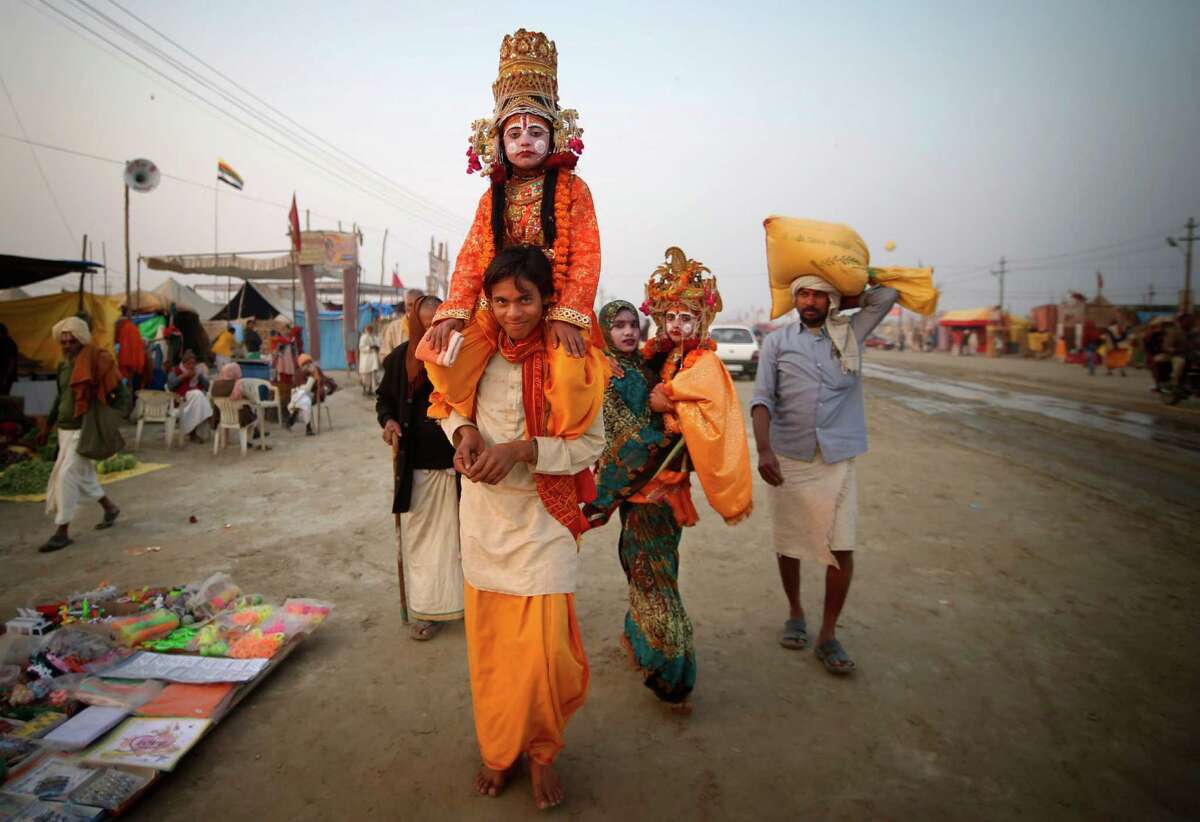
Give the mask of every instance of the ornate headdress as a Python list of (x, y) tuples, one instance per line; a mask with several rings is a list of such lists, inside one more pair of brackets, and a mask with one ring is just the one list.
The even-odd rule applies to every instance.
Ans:
[(664, 326), (664, 316), (673, 305), (682, 305), (695, 312), (700, 320), (699, 337), (704, 338), (708, 328), (723, 306), (715, 278), (707, 267), (697, 261), (688, 258), (679, 247), (670, 247), (665, 252), (666, 262), (655, 269), (645, 287), (646, 299), (641, 308), (642, 312), (652, 317), (658, 326)]
[(493, 84), (494, 110), (491, 119), (479, 119), (472, 123), (467, 153), (469, 174), (478, 171), (485, 176), (490, 175), (494, 165), (499, 162), (498, 140), (499, 130), (507, 118), (514, 114), (526, 113), (542, 118), (552, 125), (554, 152), (547, 160), (549, 166), (573, 168), (584, 147), (581, 137), (584, 131), (577, 124), (578, 112), (572, 109), (560, 110), (558, 94), (556, 44), (540, 32), (530, 32), (522, 28), (511, 35), (506, 35), (501, 45), (498, 76)]

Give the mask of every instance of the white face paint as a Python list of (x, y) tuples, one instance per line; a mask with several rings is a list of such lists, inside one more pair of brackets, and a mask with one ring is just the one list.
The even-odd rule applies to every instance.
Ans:
[(527, 114), (515, 114), (506, 121), (503, 132), (503, 140), (506, 154), (510, 162), (519, 169), (528, 170), (535, 169), (543, 163), (549, 151), (550, 141), (550, 131), (549, 124), (541, 118)]
[(698, 318), (688, 309), (678, 305), (668, 310), (664, 316), (665, 326), (668, 336), (672, 342), (678, 343), (691, 338), (695, 336), (698, 326)]

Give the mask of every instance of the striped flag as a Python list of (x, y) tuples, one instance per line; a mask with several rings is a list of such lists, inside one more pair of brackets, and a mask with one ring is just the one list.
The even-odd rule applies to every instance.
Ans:
[(244, 183), (242, 177), (230, 166), (222, 160), (218, 161), (218, 181), (223, 182), (239, 191), (243, 189)]

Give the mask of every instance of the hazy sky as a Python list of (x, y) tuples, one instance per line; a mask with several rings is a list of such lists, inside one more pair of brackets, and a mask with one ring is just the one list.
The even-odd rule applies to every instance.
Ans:
[[(0, 71), (17, 111), (0, 91), (0, 134), (28, 138), (110, 159), (152, 158), (164, 172), (202, 185), (168, 179), (151, 195), (133, 195), (132, 253), (199, 253), (213, 250), (213, 177), (221, 156), (246, 178), (245, 196), (221, 188), (217, 242), (221, 251), (285, 248), (286, 210), (294, 190), (316, 229), (357, 222), (365, 227), (364, 277), (378, 283), (383, 228), (389, 228), (386, 269), (397, 261), (406, 282), (420, 282), (431, 233), (458, 249), (485, 183), (464, 173), (468, 123), (490, 113), (500, 39), (519, 26), (546, 31), (558, 44), (561, 101), (580, 111), (587, 147), (578, 169), (595, 196), (603, 247), (602, 289), (640, 303), (642, 285), (668, 245), (677, 245), (716, 271), (727, 308), (740, 312), (768, 306), (761, 220), (772, 212), (849, 223), (867, 240), (877, 264), (935, 264), (948, 309), (995, 302), (997, 282), (987, 272), (1003, 254), (1013, 261), (1006, 303), (1020, 311), (1076, 288), (1092, 293), (1098, 268), (1114, 302), (1138, 301), (1152, 283), (1161, 299), (1182, 287), (1182, 256), (1162, 240), (1200, 212), (1200, 4), (1193, 0), (1129, 2), (700, 3), (540, 4), (537, 13), (517, 14), (513, 3), (117, 2), (337, 148), (406, 187), (416, 198), (392, 189), (382, 201), (328, 175), (189, 96), (151, 70), (75, 28), (51, 8), (60, 9), (191, 88), (178, 72), (110, 30), (75, 0), (1, 0)], [(110, 267), (122, 272), (121, 166), (36, 148), (66, 225), (24, 144), (0, 138), (0, 252), (78, 258), (81, 234), (106, 242)], [(182, 59), (186, 59), (108, 0), (84, 2)], [(222, 101), (217, 104), (261, 131), (267, 128)]]

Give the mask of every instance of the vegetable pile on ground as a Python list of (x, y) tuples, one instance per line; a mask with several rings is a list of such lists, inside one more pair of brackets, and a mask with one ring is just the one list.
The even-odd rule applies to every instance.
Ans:
[(0, 495), (10, 496), (15, 495), (37, 494), (45, 491), (53, 468), (53, 463), (35, 460), (27, 460), (10, 466), (0, 474)]
[(97, 473), (101, 475), (123, 471), (130, 470), (136, 467), (139, 462), (137, 458), (130, 454), (117, 454), (102, 461), (98, 462), (96, 467)]

